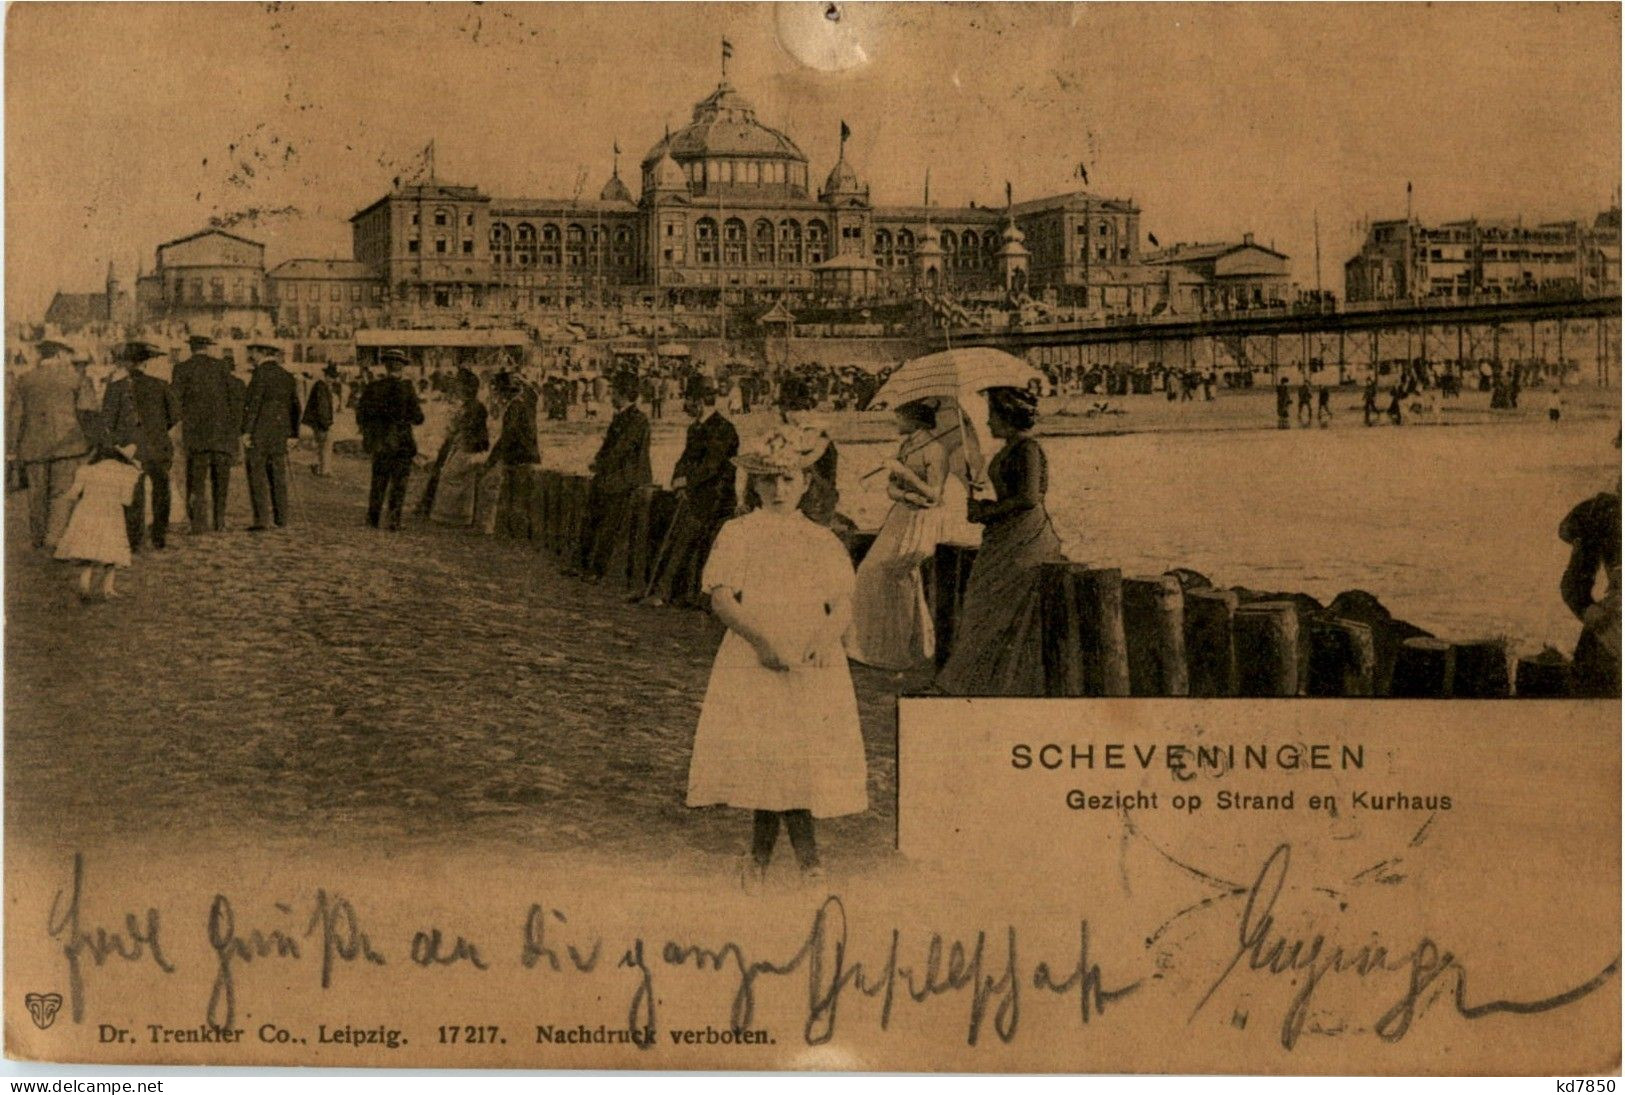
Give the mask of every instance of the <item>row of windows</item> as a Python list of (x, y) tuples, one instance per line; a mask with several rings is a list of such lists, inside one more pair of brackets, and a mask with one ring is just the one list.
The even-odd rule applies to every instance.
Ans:
[[(439, 236), (434, 239), (433, 253), (440, 254), (447, 254), (454, 253), (453, 242), (443, 236)], [(421, 249), (420, 241), (416, 236), (407, 238), (407, 252), (413, 254), (420, 253)], [(464, 239), (459, 242), (461, 254), (472, 254), (474, 249), (472, 239)]]
[[(316, 282), (306, 284), (301, 295), (300, 283), (295, 282), (273, 282), (274, 294), (280, 300), (291, 301), (300, 299), (302, 294), (306, 300), (318, 301), (322, 299), (324, 283)], [(326, 283), (328, 299), (335, 302), (345, 299), (346, 293), (344, 285), (338, 282)], [(352, 283), (348, 285), (347, 298), (354, 303), (363, 300), (363, 286), (359, 283)], [(373, 284), (371, 295), (374, 301), (381, 299), (381, 287)]]
[[(708, 159), (693, 161), (683, 166), (684, 173), (690, 185), (702, 185), (710, 183), (740, 185), (789, 185), (806, 189), (808, 182), (807, 165), (790, 162), (741, 159)], [(654, 189), (653, 169), (644, 171), (644, 190)]]
[[(437, 207), (432, 214), (432, 222), (435, 227), (449, 227), (457, 222), (457, 214), (455, 210), (445, 207)], [(464, 214), (463, 221), (465, 227), (472, 228), (474, 224), (474, 215), (471, 211)], [(410, 217), (410, 223), (414, 226), (420, 226), (421, 213), (413, 212)]]
[(176, 276), (166, 284), (164, 298), (172, 303), (228, 303), (258, 305), (260, 301), (260, 286), (257, 280), (252, 281), (239, 277), (232, 282), (228, 298), (226, 278), (217, 276), (209, 278), (207, 282), (201, 278), (182, 279)]

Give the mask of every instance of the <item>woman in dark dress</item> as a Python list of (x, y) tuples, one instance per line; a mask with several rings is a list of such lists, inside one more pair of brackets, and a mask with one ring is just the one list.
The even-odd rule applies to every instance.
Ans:
[(1040, 444), (1029, 435), (1037, 416), (1037, 400), (1029, 391), (1012, 388), (993, 388), (987, 392), (991, 433), (1005, 442), (989, 463), (988, 476), (997, 495), (994, 501), (970, 499), (967, 519), (985, 527), (955, 628), (951, 653), (936, 681), (939, 690), (954, 695), (1043, 695), (1044, 680), (1038, 613), (1038, 590), (1041, 565), (1063, 560), (1061, 546), (1043, 502), (1048, 483), (1046, 458)]

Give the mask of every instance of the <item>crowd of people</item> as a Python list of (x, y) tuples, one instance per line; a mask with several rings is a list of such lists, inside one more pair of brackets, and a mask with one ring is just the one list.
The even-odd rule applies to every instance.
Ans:
[[(1040, 393), (1035, 388), (993, 387), (984, 392), (987, 430), (1001, 444), (979, 471), (967, 460), (958, 405), (951, 424), (942, 401), (917, 400), (893, 409), (899, 448), (883, 467), (892, 508), (858, 567), (851, 563), (854, 526), (840, 511), (839, 454), (821, 413), (873, 395), (844, 370), (808, 365), (775, 375), (689, 366), (665, 372), (625, 367), (601, 376), (611, 411), (591, 466), (584, 529), (566, 570), (588, 580), (627, 584), (636, 572), (625, 547), (649, 519), (639, 495), (652, 487), (651, 424), (675, 398), (689, 420), (670, 486), (675, 497), (636, 600), (708, 608), (727, 629), (711, 671), (695, 735), (686, 802), (691, 806), (727, 805), (752, 812), (744, 881), (754, 887), (766, 877), (782, 829), (804, 874), (820, 871), (816, 821), (867, 809), (866, 769), (849, 659), (953, 695), (1041, 695), (1044, 683), (1038, 582), (1043, 565), (1063, 558), (1046, 503), (1049, 464), (1036, 437)], [(449, 421), (413, 511), (428, 523), (489, 531), (521, 485), (517, 470), (542, 464), (537, 425), (561, 379), (502, 368), (484, 377), (465, 367), (408, 380), (406, 351), (383, 350), (378, 365), (344, 381), (331, 366), (302, 392), (274, 344), (250, 344), (247, 380), (216, 354), (208, 336), (194, 336), (168, 382), (145, 373), (158, 348), (137, 340), (116, 347), (117, 372), (92, 408), (67, 346), (43, 341), (37, 368), (12, 379), (8, 409), (8, 478), (29, 492), (29, 529), (36, 549), (83, 565), (75, 584), (85, 598), (118, 596), (112, 575), (146, 545), (167, 547), (172, 475), (183, 476), (186, 516), (195, 535), (224, 532), (232, 467), (244, 465), (255, 531), (289, 526), (288, 453), (304, 426), (317, 438), (314, 474), (331, 475), (329, 436), (341, 414), (352, 411), (372, 467), (365, 521), (382, 530), (401, 529), (427, 397), (449, 401)], [(1575, 662), (1577, 692), (1619, 694), (1619, 506), (1617, 489), (1575, 508), (1560, 532), (1574, 550), (1562, 595), (1586, 628)], [(948, 652), (940, 667), (920, 566), (934, 554), (951, 501), (962, 489), (967, 519), (983, 528)], [(1300, 377), (1296, 407), (1300, 426), (1329, 418), (1330, 371), (1310, 368)], [(775, 414), (768, 431), (746, 446), (730, 415), (767, 403)], [(1395, 379), (1405, 390), (1445, 385), (1432, 371), (1404, 367)], [(1187, 399), (1204, 387), (1199, 377), (1168, 390)], [(1290, 381), (1277, 392), (1283, 421), (1293, 405)], [(1608, 575), (1603, 597), (1593, 591), (1599, 569)]]

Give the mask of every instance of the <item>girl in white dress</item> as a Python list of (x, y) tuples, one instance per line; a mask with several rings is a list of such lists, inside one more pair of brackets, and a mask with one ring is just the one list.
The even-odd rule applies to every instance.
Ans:
[(804, 470), (822, 454), (816, 437), (776, 428), (754, 449), (735, 458), (757, 491), (761, 507), (722, 526), (703, 571), (702, 588), (710, 595), (712, 611), (728, 628), (712, 668), (693, 749), (686, 802), (691, 808), (722, 804), (754, 811), (754, 828), (746, 881), (750, 885), (764, 877), (783, 823), (804, 875), (820, 871), (812, 819), (858, 813), (867, 809), (866, 764), (855, 695), (841, 638), (849, 622), (854, 573), (847, 553), (835, 535), (796, 510), (806, 484)]
[(119, 596), (114, 587), (115, 567), (129, 567), (131, 558), (124, 507), (130, 505), (142, 471), (132, 463), (135, 445), (117, 449), (100, 445), (89, 461), (78, 468), (67, 496), (76, 503), (55, 552), (55, 559), (84, 562), (77, 584), (81, 597), (89, 599), (99, 579), (99, 594), (106, 599)]

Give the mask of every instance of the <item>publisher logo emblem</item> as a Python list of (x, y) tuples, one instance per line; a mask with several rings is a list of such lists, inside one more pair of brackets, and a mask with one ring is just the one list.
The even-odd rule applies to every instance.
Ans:
[(58, 992), (44, 993), (28, 993), (25, 997), (26, 1006), (36, 1026), (41, 1029), (47, 1029), (53, 1024), (64, 999)]

